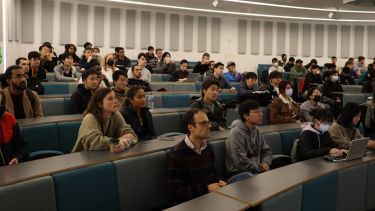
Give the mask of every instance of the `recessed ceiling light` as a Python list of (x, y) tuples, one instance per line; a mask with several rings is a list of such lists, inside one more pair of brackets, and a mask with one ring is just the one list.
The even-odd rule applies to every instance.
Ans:
[(213, 6), (216, 7), (217, 7), (218, 3), (219, 5), (219, 0), (214, 0), (212, 3)]

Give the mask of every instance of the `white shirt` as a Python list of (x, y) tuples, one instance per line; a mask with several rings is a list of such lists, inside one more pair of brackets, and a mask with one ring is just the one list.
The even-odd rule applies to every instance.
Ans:
[(196, 149), (192, 142), (190, 140), (188, 136), (189, 135), (186, 135), (184, 141), (187, 146), (195, 152), (200, 155), (201, 155), (201, 153), (205, 148), (206, 150), (207, 144), (207, 143), (204, 139), (202, 142), (201, 147), (200, 149)]
[(283, 67), (279, 66), (275, 67), (276, 66), (271, 66), (268, 71), (269, 74), (271, 74), (271, 72), (276, 71), (280, 72), (284, 72), (284, 71)]
[[(150, 83), (151, 81), (151, 74), (149, 70), (146, 68), (144, 66), (141, 72), (141, 79), (145, 81)], [(133, 73), (132, 75), (132, 71), (131, 69), (133, 68), (129, 68), (127, 74), (129, 79), (130, 78), (134, 78)]]

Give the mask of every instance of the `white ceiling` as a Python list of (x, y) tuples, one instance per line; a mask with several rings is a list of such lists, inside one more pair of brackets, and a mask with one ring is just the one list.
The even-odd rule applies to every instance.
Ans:
[[(305, 10), (290, 8), (283, 8), (271, 6), (267, 6), (248, 4), (227, 1), (225, 0), (219, 0), (220, 2), (216, 9), (212, 4), (213, 0), (131, 0), (137, 2), (141, 2), (164, 5), (194, 8), (214, 10), (236, 12), (258, 14), (260, 14), (300, 17), (313, 18), (328, 18), (329, 11), (319, 11)], [(333, 9), (363, 11), (375, 11), (375, 7), (362, 6), (343, 4), (343, 0), (246, 0), (244, 1), (267, 3), (312, 8)], [(338, 16), (342, 19), (365, 20), (375, 20), (375, 14), (349, 13), (345, 13), (341, 12)], [(108, 3), (109, 0), (96, 0), (103, 2), (103, 1)], [(148, 6), (140, 6), (145, 8)], [(364, 0), (369, 1), (371, 0)]]

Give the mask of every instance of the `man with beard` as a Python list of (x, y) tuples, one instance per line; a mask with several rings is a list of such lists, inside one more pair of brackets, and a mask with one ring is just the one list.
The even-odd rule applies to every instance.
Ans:
[(26, 75), (23, 69), (19, 66), (15, 65), (7, 68), (4, 74), (4, 80), (6, 88), (3, 89), (3, 96), (1, 100), (1, 105), (5, 105), (8, 111), (16, 117), (16, 119), (32, 118), (39, 117), (43, 116), (42, 110), (39, 97), (37, 93), (26, 88)]

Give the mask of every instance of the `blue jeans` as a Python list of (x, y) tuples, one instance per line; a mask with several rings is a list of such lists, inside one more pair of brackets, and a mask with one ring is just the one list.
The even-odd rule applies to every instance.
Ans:
[(227, 180), (228, 185), (229, 184), (243, 180), (248, 178), (254, 176), (252, 173), (248, 172), (243, 172), (238, 174), (237, 174), (231, 177)]

